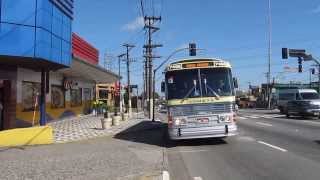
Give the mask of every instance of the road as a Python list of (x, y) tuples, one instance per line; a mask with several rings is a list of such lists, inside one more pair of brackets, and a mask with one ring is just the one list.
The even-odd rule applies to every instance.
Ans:
[[(316, 180), (320, 179), (320, 121), (316, 119), (305, 120), (297, 118), (288, 119), (284, 116), (280, 115), (276, 112), (259, 110), (240, 110), (238, 121), (239, 135), (221, 140), (216, 139), (184, 141), (174, 143), (167, 148), (168, 167), (171, 179), (178, 180), (184, 180), (189, 179), (202, 180), (248, 180), (252, 179), (267, 180), (302, 180)], [(160, 115), (161, 120), (165, 118), (164, 115)]]

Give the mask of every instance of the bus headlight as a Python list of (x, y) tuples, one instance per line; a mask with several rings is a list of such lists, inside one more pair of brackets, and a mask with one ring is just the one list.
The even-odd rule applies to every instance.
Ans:
[(219, 121), (222, 122), (233, 122), (234, 119), (233, 114), (229, 114), (231, 115), (223, 115), (219, 116)]

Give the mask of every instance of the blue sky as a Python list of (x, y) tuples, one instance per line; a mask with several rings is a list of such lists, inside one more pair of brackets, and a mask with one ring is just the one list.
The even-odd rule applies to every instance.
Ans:
[[(185, 46), (190, 42), (196, 42), (198, 47), (206, 49), (201, 56), (222, 58), (230, 61), (234, 68), (233, 73), (239, 80), (241, 88), (247, 88), (249, 82), (254, 85), (258, 85), (266, 81), (268, 43), (267, 38), (267, 22), (268, 0), (225, 0), (221, 1), (213, 0), (144, 0), (145, 13), (149, 15), (162, 15), (162, 21), (158, 26), (162, 29), (154, 35), (155, 42), (162, 43), (163, 47), (156, 50), (156, 54), (165, 57), (178, 48)], [(125, 51), (121, 44), (126, 43), (133, 43), (137, 46), (130, 52), (136, 61), (132, 65), (132, 83), (142, 85), (142, 49), (145, 39), (141, 18), (140, 0), (76, 0), (75, 5), (75, 17), (73, 25), (73, 30), (100, 50), (101, 61), (106, 52), (112, 60), (116, 69), (116, 58), (112, 58)], [(281, 47), (298, 48), (304, 48), (316, 57), (320, 57), (320, 39), (319, 32), (320, 0), (284, 0), (278, 1), (272, 0), (272, 77), (276, 77), (280, 82), (297, 81), (308, 82), (311, 62), (303, 62), (304, 73), (283, 73), (285, 65), (296, 69), (298, 63), (294, 58), (286, 61), (281, 59)], [(187, 52), (183, 52), (174, 57), (187, 57)], [(158, 64), (164, 59), (157, 59), (154, 64)], [(126, 67), (122, 64), (122, 73)]]

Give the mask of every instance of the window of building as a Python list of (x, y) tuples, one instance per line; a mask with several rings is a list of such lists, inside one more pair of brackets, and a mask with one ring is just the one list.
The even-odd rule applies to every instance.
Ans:
[(62, 86), (52, 85), (51, 88), (51, 108), (64, 108), (65, 106), (65, 94), (63, 89)]
[(70, 103), (72, 107), (81, 106), (82, 104), (82, 89), (80, 88), (78, 89), (71, 89), (70, 92), (71, 101)]
[(33, 111), (38, 108), (40, 97), (40, 83), (23, 81), (22, 84), (22, 107), (23, 111)]
[(101, 89), (103, 90), (99, 90), (99, 99), (108, 99), (108, 90), (107, 90)]

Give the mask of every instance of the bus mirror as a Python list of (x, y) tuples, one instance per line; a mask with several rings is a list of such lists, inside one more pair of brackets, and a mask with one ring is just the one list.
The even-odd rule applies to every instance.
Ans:
[(238, 88), (238, 82), (237, 78), (233, 78), (234, 88)]
[(165, 92), (165, 82), (161, 82), (161, 92)]

